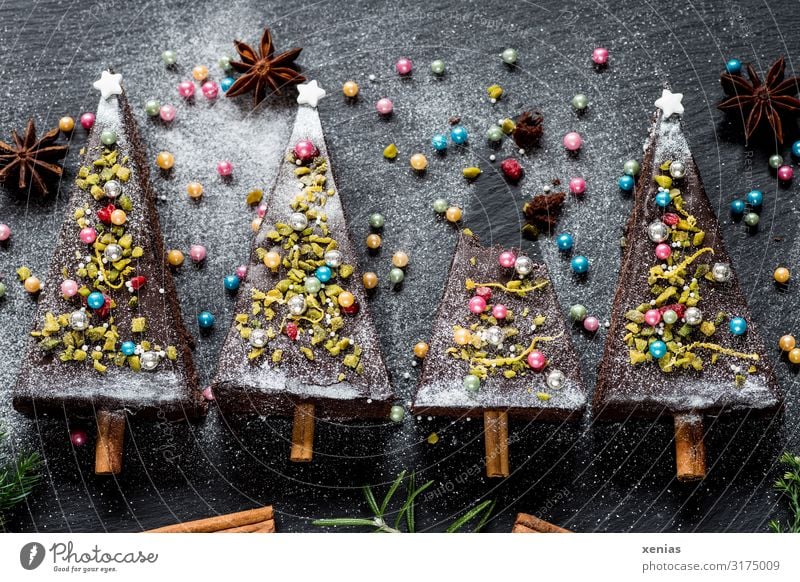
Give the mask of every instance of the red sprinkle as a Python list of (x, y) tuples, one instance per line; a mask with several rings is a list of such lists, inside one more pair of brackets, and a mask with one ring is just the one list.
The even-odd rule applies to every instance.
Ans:
[(676, 226), (680, 220), (678, 215), (673, 213), (667, 213), (663, 215), (662, 220), (663, 223), (669, 226)]
[(130, 286), (133, 290), (137, 290), (141, 288), (145, 284), (147, 280), (144, 276), (136, 276), (129, 280)]
[(492, 291), (489, 287), (481, 286), (476, 289), (475, 294), (483, 298), (487, 303), (491, 299), (492, 295)]
[(296, 323), (291, 321), (287, 322), (285, 331), (290, 340), (295, 341), (298, 335), (298, 327)]
[(683, 318), (686, 310), (686, 306), (682, 304), (673, 304), (667, 305), (659, 308), (659, 312), (663, 315), (664, 312), (671, 310), (675, 312), (679, 318)]
[(111, 308), (112, 300), (107, 294), (102, 294), (105, 300), (103, 306), (98, 309), (94, 311), (99, 317), (104, 318), (108, 316)]
[(507, 158), (501, 162), (500, 167), (506, 177), (512, 181), (518, 181), (522, 177), (523, 171), (521, 166), (517, 160), (513, 158)]
[(102, 222), (106, 224), (111, 224), (111, 216), (112, 212), (117, 208), (112, 204), (110, 204), (104, 208), (99, 209), (96, 214), (98, 219)]
[(358, 313), (360, 309), (359, 303), (356, 300), (351, 306), (347, 307), (340, 307), (341, 311), (349, 315), (354, 315)]

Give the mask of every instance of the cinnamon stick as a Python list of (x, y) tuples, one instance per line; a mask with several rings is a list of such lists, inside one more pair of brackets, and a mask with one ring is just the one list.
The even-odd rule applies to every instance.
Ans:
[(212, 533), (255, 524), (263, 525), (266, 521), (273, 521), (274, 529), (274, 513), (271, 505), (254, 509), (176, 524), (149, 530), (148, 533)]
[(676, 415), (674, 419), (675, 441), (677, 477), (680, 482), (690, 482), (703, 479), (706, 474), (705, 446), (703, 440), (704, 429), (702, 415), (693, 412), (689, 413)]
[(275, 533), (275, 527), (274, 520), (271, 519), (260, 522), (243, 526), (221, 530), (217, 533)]
[(315, 424), (315, 406), (311, 403), (302, 403), (295, 406), (292, 434), (292, 442), (290, 456), (291, 462), (311, 462), (313, 455), (313, 444)]
[(508, 416), (506, 412), (496, 411), (485, 411), (484, 416), (485, 446), (486, 462), (486, 469), (487, 477), (507, 477), (509, 473), (508, 428)]
[(95, 472), (99, 475), (115, 475), (121, 472), (123, 464), (123, 450), (125, 431), (125, 412), (99, 410), (96, 415), (97, 429), (97, 436), (95, 456)]
[(512, 532), (513, 533), (573, 533), (572, 531), (558, 526), (546, 521), (531, 515), (523, 513), (518, 513)]

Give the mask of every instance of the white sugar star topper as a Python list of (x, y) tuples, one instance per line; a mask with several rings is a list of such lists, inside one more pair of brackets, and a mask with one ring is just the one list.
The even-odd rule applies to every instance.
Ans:
[(301, 84), (297, 85), (298, 92), (297, 103), (302, 105), (304, 104), (314, 108), (316, 108), (320, 99), (326, 96), (326, 91), (318, 85), (317, 80), (313, 80), (305, 84)]
[(93, 87), (101, 92), (102, 99), (107, 99), (113, 95), (119, 95), (123, 92), (120, 83), (122, 79), (122, 74), (113, 74), (109, 71), (106, 70), (101, 73), (101, 78), (93, 83)]
[(668, 118), (674, 114), (682, 115), (684, 111), (684, 108), (681, 102), (683, 97), (683, 93), (673, 93), (667, 89), (663, 89), (661, 97), (655, 101), (655, 106), (662, 109), (664, 118)]

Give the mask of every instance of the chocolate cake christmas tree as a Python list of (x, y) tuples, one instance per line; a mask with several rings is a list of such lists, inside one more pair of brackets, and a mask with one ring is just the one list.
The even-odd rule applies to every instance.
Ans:
[(300, 102), (310, 103), (299, 107), (287, 155), (281, 166), (262, 226), (254, 241), (247, 277), (238, 294), (235, 318), (221, 352), (218, 368), (212, 387), (218, 404), (224, 412), (294, 416), (291, 461), (310, 461), (313, 454), (314, 416), (340, 418), (387, 417), (394, 399), (380, 351), (379, 341), (369, 312), (340, 198), (335, 182), (319, 116), (314, 106), (322, 91), (314, 82), (300, 86)]
[(647, 142), (635, 195), (634, 209), (627, 226), (626, 245), (613, 310), (611, 326), (599, 372), (594, 411), (600, 418), (623, 419), (632, 416), (649, 417), (674, 416), (678, 480), (697, 480), (705, 476), (705, 451), (703, 443), (703, 415), (732, 410), (774, 410), (780, 406), (781, 399), (763, 343), (752, 322), (723, 241), (716, 218), (681, 127), (682, 96), (666, 90), (656, 104), (658, 110)]
[(104, 72), (94, 86), (102, 92), (93, 129), (82, 152), (81, 165), (50, 266), (47, 282), (41, 293), (31, 341), (14, 390), (14, 407), (30, 415), (46, 412), (79, 416), (96, 416), (98, 427), (96, 473), (119, 473), (122, 465), (122, 445), (125, 429), (125, 410), (144, 418), (175, 419), (197, 416), (205, 411), (179, 309), (174, 282), (164, 263), (164, 249), (143, 147), (121, 81), (121, 75)]
[(529, 257), (495, 247), (484, 249), (472, 235), (462, 234), (456, 250), (443, 298), (439, 307), (413, 406), (413, 413), (461, 417), (481, 414), (484, 419), (487, 476), (504, 477), (509, 475), (508, 442), (508, 416), (532, 420), (556, 421), (577, 420), (586, 402), (578, 361), (545, 265), (535, 264)]

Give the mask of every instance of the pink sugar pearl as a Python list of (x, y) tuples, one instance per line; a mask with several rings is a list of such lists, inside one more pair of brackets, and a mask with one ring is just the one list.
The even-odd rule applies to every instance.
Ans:
[(498, 259), (500, 265), (505, 268), (511, 268), (515, 266), (516, 260), (516, 256), (511, 251), (506, 251), (501, 253)]
[(65, 279), (61, 284), (60, 289), (63, 296), (68, 298), (76, 295), (78, 291), (78, 283), (71, 279)]
[(90, 130), (93, 126), (95, 122), (95, 113), (88, 112), (81, 115), (80, 120), (81, 125), (86, 131)]
[(651, 326), (655, 326), (659, 324), (661, 320), (661, 314), (659, 310), (655, 309), (650, 309), (645, 314), (645, 322)]
[(11, 234), (11, 230), (9, 226), (5, 224), (0, 224), (0, 242), (6, 241), (10, 238)]
[(575, 132), (570, 132), (565, 134), (563, 138), (563, 144), (566, 149), (570, 151), (576, 151), (580, 149), (583, 143), (582, 138), (579, 133)]
[(177, 112), (176, 108), (170, 104), (165, 104), (161, 106), (159, 113), (161, 119), (165, 122), (170, 122), (174, 120)]
[(506, 318), (508, 313), (507, 309), (504, 305), (500, 304), (495, 304), (492, 309), (492, 316), (498, 320), (502, 320)]
[(235, 272), (236, 276), (240, 278), (240, 280), (244, 280), (246, 277), (248, 272), (248, 268), (247, 265), (241, 265), (237, 267)]
[(392, 113), (393, 109), (393, 103), (390, 99), (386, 98), (381, 98), (383, 99), (378, 100), (376, 104), (376, 109), (379, 114), (384, 115), (388, 115)]
[(71, 444), (76, 447), (80, 447), (86, 444), (88, 439), (86, 432), (80, 429), (76, 429), (69, 432)]
[(669, 245), (665, 243), (661, 243), (656, 246), (655, 253), (656, 257), (660, 260), (664, 260), (668, 259), (671, 255), (671, 249)]
[(608, 49), (601, 47), (599, 47), (593, 50), (592, 56), (592, 60), (595, 64), (599, 65), (603, 65), (607, 64), (609, 55)]
[(777, 173), (779, 180), (788, 182), (792, 180), (794, 173), (793, 168), (788, 165), (783, 165), (778, 168)]
[(586, 189), (586, 184), (585, 180), (581, 177), (572, 177), (569, 182), (569, 188), (571, 192), (576, 195), (580, 195), (584, 193)]
[(202, 392), (203, 397), (208, 401), (213, 401), (215, 398), (212, 390), (211, 387), (206, 387)]
[(216, 82), (212, 81), (207, 81), (202, 85), (201, 90), (205, 98), (209, 100), (212, 100), (217, 98), (219, 91), (219, 87)]
[(542, 352), (538, 350), (533, 350), (528, 354), (527, 359), (528, 365), (535, 371), (541, 371), (545, 366), (547, 362), (546, 358)]
[(196, 263), (202, 262), (207, 257), (207, 251), (205, 246), (197, 244), (190, 246), (189, 254), (192, 261)]
[(186, 80), (179, 82), (177, 88), (178, 92), (181, 97), (185, 99), (188, 99), (194, 96), (196, 88), (193, 82)]
[(219, 175), (223, 177), (227, 177), (231, 175), (233, 170), (232, 164), (228, 161), (222, 161), (217, 164), (217, 171)]
[(599, 328), (600, 323), (598, 318), (594, 316), (587, 316), (583, 322), (584, 329), (589, 332), (592, 333), (596, 332)]
[(293, 151), (297, 159), (298, 159), (302, 162), (306, 162), (310, 161), (319, 154), (319, 150), (313, 142), (309, 140), (300, 140), (294, 145)]
[(406, 57), (402, 57), (397, 60), (395, 67), (398, 74), (402, 75), (406, 75), (411, 73), (413, 65), (411, 60)]
[(257, 214), (259, 218), (264, 218), (266, 214), (267, 209), (267, 205), (265, 203), (261, 203), (257, 208)]
[(86, 227), (80, 230), (79, 236), (81, 241), (86, 244), (90, 244), (94, 243), (97, 237), (97, 233), (95, 229), (91, 227)]
[(482, 297), (478, 296), (473, 296), (469, 302), (469, 307), (470, 311), (474, 314), (481, 314), (486, 308), (486, 301)]

